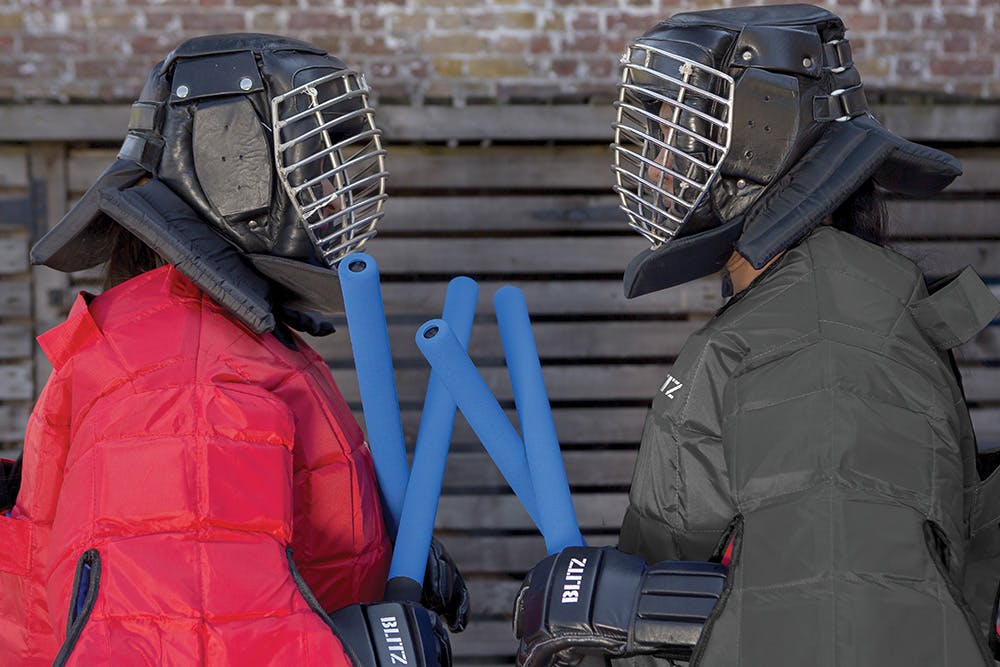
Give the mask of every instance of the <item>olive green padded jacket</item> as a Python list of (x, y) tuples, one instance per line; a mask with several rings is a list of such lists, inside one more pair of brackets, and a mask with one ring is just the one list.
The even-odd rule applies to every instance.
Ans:
[[(699, 667), (995, 667), (986, 643), (987, 620), (1000, 579), (1000, 477), (980, 483), (975, 437), (948, 350), (969, 339), (997, 315), (1000, 305), (971, 268), (959, 273), (930, 295), (922, 273), (903, 256), (824, 226), (782, 256), (687, 342), (653, 401), (644, 429), (619, 547), (653, 562), (666, 559), (706, 560), (733, 543), (729, 584), (690, 663)], [(668, 660), (636, 658), (615, 665), (668, 665)]]

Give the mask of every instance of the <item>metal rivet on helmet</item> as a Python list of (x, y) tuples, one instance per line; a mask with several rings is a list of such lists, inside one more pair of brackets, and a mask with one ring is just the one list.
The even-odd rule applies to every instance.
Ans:
[(239, 87), (243, 90), (247, 91), (252, 88), (253, 84), (252, 80), (248, 77), (242, 77), (239, 82)]
[(176, 90), (176, 96), (180, 98), (185, 98), (189, 95), (190, 91), (189, 87), (186, 85), (179, 85)]

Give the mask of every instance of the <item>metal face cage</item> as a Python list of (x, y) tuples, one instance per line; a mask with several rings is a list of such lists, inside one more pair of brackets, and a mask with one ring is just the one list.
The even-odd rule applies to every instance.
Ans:
[(614, 190), (620, 196), (620, 207), (627, 214), (630, 226), (646, 238), (656, 247), (674, 237), (704, 199), (730, 148), (734, 80), (725, 73), (682, 56), (642, 43), (629, 45), (621, 60), (622, 72), (615, 109), (613, 154)]
[(363, 75), (346, 69), (319, 77), (272, 99), (271, 108), (277, 172), (319, 255), (328, 266), (333, 267), (347, 254), (357, 251), (376, 234), (375, 226), (384, 213), (388, 175), (380, 131), (375, 124), (374, 109), (370, 103), (370, 90)]

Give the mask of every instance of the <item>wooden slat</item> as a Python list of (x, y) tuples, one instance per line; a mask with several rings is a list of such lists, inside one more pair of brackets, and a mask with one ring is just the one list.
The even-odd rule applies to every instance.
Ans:
[[(631, 300), (624, 298), (621, 279), (595, 280), (571, 280), (508, 281), (480, 280), (477, 313), (493, 315), (492, 297), (497, 289), (508, 284), (515, 284), (524, 291), (529, 310), (534, 315), (540, 314), (573, 316), (586, 315), (596, 316), (621, 314), (630, 315), (678, 315), (690, 312), (713, 313), (723, 302), (718, 278), (710, 277)], [(421, 322), (441, 315), (448, 281), (404, 282), (392, 281), (390, 277), (381, 285), (385, 310), (389, 317), (415, 317)]]
[[(580, 192), (590, 190), (608, 196), (607, 202), (616, 207), (618, 201), (609, 194), (612, 182), (610, 149), (603, 145), (459, 146), (455, 147), (388, 145), (388, 167), (390, 174), (390, 192), (408, 192), (414, 190), (439, 190), (454, 195), (456, 191), (499, 192), (516, 190), (543, 194), (561, 190)], [(1000, 149), (975, 148), (952, 151), (963, 162), (963, 174), (947, 188), (946, 193), (996, 193), (1000, 186), (995, 176), (1000, 160)], [(70, 192), (78, 194), (86, 190), (116, 157), (117, 148), (78, 148), (69, 152), (68, 183)], [(23, 174), (23, 152), (0, 152), (0, 186), (5, 186), (4, 177), (13, 185), (26, 186), (28, 177)], [(410, 214), (412, 210), (393, 205), (389, 213)], [(476, 209), (465, 208), (465, 216)], [(513, 203), (525, 197), (511, 197)]]
[(24, 273), (29, 269), (28, 254), (28, 239), (26, 234), (0, 235), (0, 275)]
[[(600, 407), (572, 408), (554, 407), (552, 412), (559, 439), (563, 446), (582, 447), (599, 447), (629, 445), (635, 446), (639, 439), (647, 408), (644, 404), (639, 407)], [(465, 419), (459, 416), (455, 421), (452, 439), (452, 449), (470, 448), (479, 451), (480, 441), (468, 425)], [(420, 407), (402, 409), (402, 422), (407, 443), (415, 443), (419, 428)], [(518, 425), (516, 411), (510, 408), (506, 413), (512, 424)], [(364, 423), (359, 406), (356, 412), (360, 423)], [(423, 403), (418, 399), (415, 404)]]
[[(443, 495), (440, 501), (435, 524), (436, 530), (491, 530), (508, 529), (535, 530), (534, 525), (518, 499), (510, 493), (502, 495), (497, 494), (481, 495)], [(572, 498), (581, 530), (618, 530), (628, 501), (626, 493), (575, 493)]]
[(31, 283), (27, 280), (12, 280), (8, 279), (0, 281), (0, 317), (29, 317), (31, 313)]
[[(437, 536), (443, 542), (463, 573), (472, 576), (480, 574), (509, 573), (514, 576), (521, 576), (546, 556), (544, 541), (537, 532), (527, 535), (483, 536), (471, 536), (439, 530)], [(601, 546), (617, 544), (617, 531), (594, 533), (584, 532), (584, 538), (590, 546)], [(617, 521), (619, 525), (622, 517), (618, 517)]]
[(0, 324), (0, 359), (6, 360), (30, 357), (32, 353), (32, 327), (26, 324)]
[[(674, 358), (691, 335), (704, 325), (704, 320), (676, 321), (643, 321), (574, 320), (554, 322), (536, 321), (531, 325), (539, 356), (543, 361), (572, 359), (587, 360), (608, 360), (651, 359), (664, 360)], [(402, 365), (422, 362), (424, 358), (413, 341), (419, 324), (409, 319), (405, 322), (389, 321), (389, 339), (394, 361)], [(486, 313), (475, 323), (468, 353), (474, 358), (501, 358), (503, 354), (498, 327)], [(966, 362), (1000, 360), (1000, 327), (989, 327), (957, 350), (958, 358)], [(335, 366), (342, 367), (354, 363), (347, 333), (310, 340), (316, 350)], [(337, 331), (346, 332), (346, 326), (340, 317)], [(536, 318), (542, 313), (532, 312)]]
[(10, 449), (10, 445), (14, 444), (19, 448), (24, 436), (24, 433), (31, 407), (30, 402), (13, 402), (0, 404), (0, 443), (4, 443), (5, 448)]
[[(474, 666), (467, 663), (462, 663), (462, 658), (497, 658), (509, 656), (511, 666), (517, 650), (518, 644), (512, 633), (510, 622), (494, 620), (477, 621), (473, 620), (465, 631), (450, 638), (456, 667), (467, 665), (471, 667), (490, 667), (481, 665), (477, 661)], [(513, 596), (509, 601), (513, 606)]]
[[(415, 275), (452, 275), (460, 273), (476, 276), (524, 274), (591, 275), (597, 273), (619, 276), (631, 258), (646, 247), (639, 236), (631, 233), (626, 236), (535, 238), (530, 240), (503, 238), (436, 238), (380, 239), (377, 248), (372, 250), (378, 260), (383, 276), (398, 276), (410, 279)], [(909, 241), (896, 244), (899, 251), (910, 257), (930, 275), (940, 275), (951, 272), (966, 265), (971, 265), (983, 276), (1000, 276), (1000, 242), (918, 242)]]
[(29, 183), (26, 154), (25, 150), (20, 147), (0, 147), (0, 188), (22, 188), (27, 187)]
[[(648, 401), (662, 382), (668, 370), (668, 364), (601, 364), (587, 365), (545, 366), (543, 371), (546, 386), (551, 401), (636, 401)], [(986, 401), (1000, 399), (1000, 367), (963, 367), (962, 371), (966, 394), (970, 401)], [(424, 395), (428, 372), (427, 368), (395, 369), (401, 400), (421, 400)], [(512, 400), (506, 368), (499, 366), (480, 366), (479, 370), (498, 399), (504, 401)], [(356, 379), (353, 369), (336, 370), (335, 377), (347, 401), (359, 402)]]
[[(378, 110), (379, 123), (389, 142), (430, 141), (480, 141), (487, 140), (510, 141), (577, 141), (610, 142), (612, 111), (610, 104), (526, 105), (435, 106), (385, 105)], [(18, 104), (0, 106), (0, 141), (121, 141), (127, 128), (130, 105), (95, 105)], [(920, 141), (955, 141), (994, 142), (1000, 138), (1000, 121), (996, 106), (984, 104), (924, 105), (887, 104), (874, 106), (873, 110), (888, 128), (904, 137)]]
[[(698, 321), (573, 321), (569, 322), (533, 322), (532, 330), (539, 355), (541, 359), (596, 359), (665, 358), (675, 356), (683, 344), (703, 323)], [(395, 361), (403, 363), (422, 361), (423, 357), (414, 343), (414, 336), (419, 324), (408, 322), (389, 326), (390, 345)], [(493, 321), (475, 323), (469, 346), (469, 355), (475, 357), (503, 357), (503, 352), (498, 327)], [(328, 360), (340, 365), (349, 364), (353, 359), (347, 336), (335, 336), (316, 339), (316, 348)]]
[[(588, 486), (623, 487), (630, 483), (636, 457), (636, 450), (607, 450), (595, 449), (590, 451), (563, 451), (562, 457), (570, 485), (574, 487)], [(486, 452), (452, 452), (448, 455), (445, 482), (445, 488), (482, 489), (504, 489), (508, 485)]]
[(29, 361), (17, 363), (6, 363), (0, 364), (0, 400), (27, 400), (33, 398), (32, 365)]

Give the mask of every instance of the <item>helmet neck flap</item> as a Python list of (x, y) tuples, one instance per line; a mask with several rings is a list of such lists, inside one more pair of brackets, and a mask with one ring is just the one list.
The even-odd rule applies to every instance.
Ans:
[[(359, 250), (374, 235), (386, 198), (385, 154), (364, 78), (322, 50), (294, 39), (259, 33), (204, 36), (185, 41), (154, 67), (131, 114), (128, 132), (117, 159), (71, 211), (32, 250), (33, 262), (72, 272), (107, 261), (108, 244), (102, 243), (111, 219), (122, 224), (259, 332), (273, 328), (273, 317), (262, 316), (259, 298), (226, 298), (223, 292), (254, 281), (230, 280), (235, 252), (241, 267), (266, 277), (271, 299), (325, 313), (341, 308), (335, 266), (344, 255)], [(147, 221), (159, 218), (149, 205), (168, 201), (185, 206), (184, 224), (150, 224), (143, 230), (133, 214), (142, 208)], [(147, 179), (156, 182), (156, 198), (127, 196), (126, 192)], [(208, 234), (218, 238), (221, 244), (189, 243)], [(252, 313), (236, 303), (254, 304)]]
[[(623, 57), (614, 145), (616, 188), (630, 224), (653, 244), (633, 259), (625, 272), (625, 293), (631, 297), (673, 286), (720, 270), (735, 249), (757, 269), (805, 237), (870, 177), (885, 189), (909, 194), (941, 190), (961, 172), (959, 162), (947, 154), (905, 140), (887, 131), (871, 116), (840, 18), (810, 4), (736, 8), (678, 14), (652, 28), (628, 47)], [(672, 141), (663, 139), (673, 129)]]

